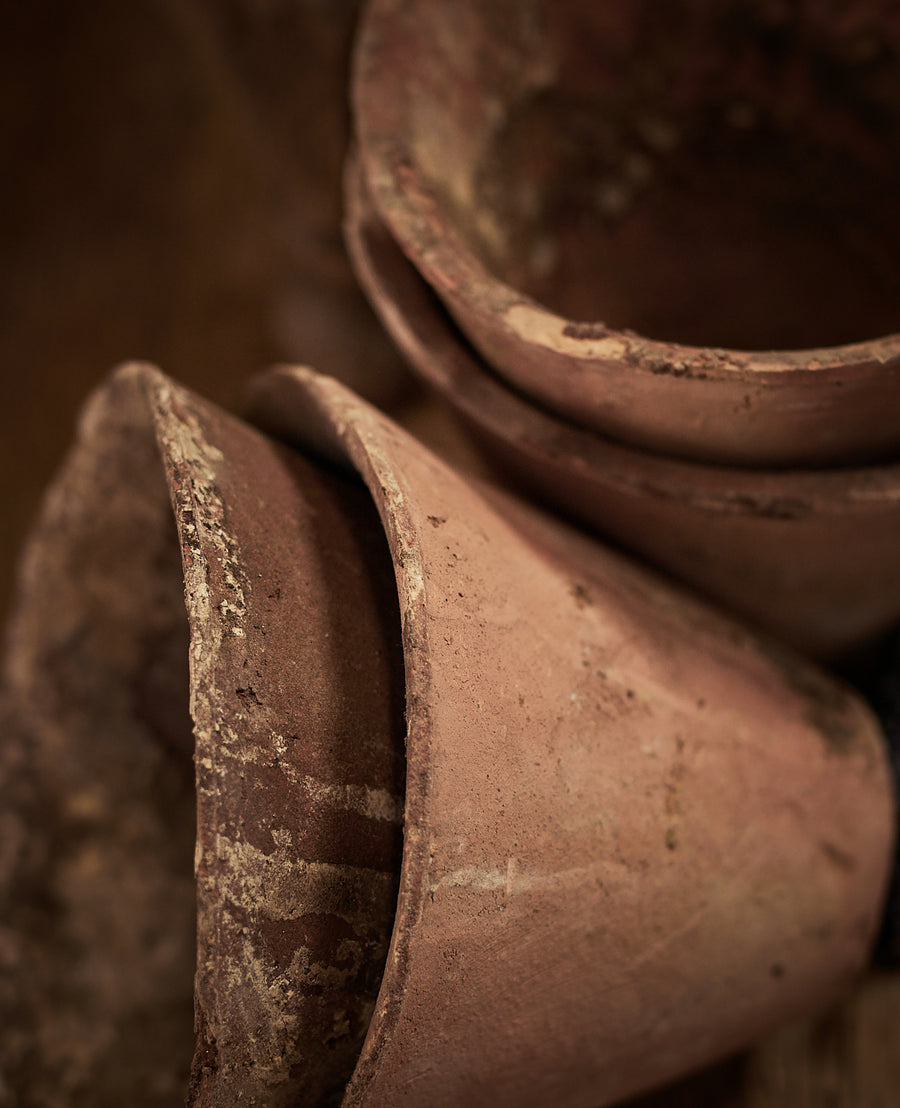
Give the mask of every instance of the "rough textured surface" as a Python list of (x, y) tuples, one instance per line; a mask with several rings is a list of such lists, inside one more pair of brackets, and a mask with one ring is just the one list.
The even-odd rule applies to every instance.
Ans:
[[(189, 1103), (202, 1105), (328, 1103), (341, 1094), (368, 1025), (393, 920), (403, 792), (403, 673), (394, 578), (380, 526), (366, 491), (272, 442), (146, 368), (122, 370), (85, 410), (78, 442), (50, 493), (25, 559), (17, 614), (11, 626), (4, 692), (2, 897), (4, 972), (0, 1103), (24, 1106), (170, 1105), (184, 1099), (194, 1053)], [(166, 483), (174, 499), (184, 572)]]
[(490, 365), (527, 394), (580, 424), (667, 454), (748, 465), (832, 464), (889, 457), (900, 445), (894, 412), (900, 397), (900, 267), (896, 261), (900, 230), (893, 198), (900, 184), (900, 85), (897, 80), (900, 21), (889, 4), (696, 0), (628, 0), (599, 6), (579, 0), (480, 3), (439, 0), (372, 0), (365, 13), (355, 72), (355, 109), (363, 162), (378, 211)]
[(597, 1108), (731, 1051), (780, 1019), (825, 1006), (862, 966), (877, 928), (893, 845), (893, 801), (883, 739), (863, 703), (800, 659), (767, 646), (594, 543), (493, 493), (480, 494), (394, 425), (339, 386), (306, 371), (288, 371), (260, 385), (257, 415), (275, 430), (349, 462), (364, 477), (381, 512), (396, 568), (403, 624), (408, 716), (405, 848), (396, 922), (378, 1006), (345, 1105), (474, 1105)]
[[(4, 459), (0, 555), (6, 592), (12, 560), (39, 493), (69, 437), (72, 416), (88, 388), (117, 360), (137, 353), (153, 356), (215, 398), (232, 396), (251, 368), (272, 357), (307, 357), (335, 374), (344, 371), (346, 347), (339, 357), (310, 346), (308, 326), (329, 313), (271, 313), (247, 282), (261, 258), (245, 244), (284, 213), (271, 205), (271, 185), (250, 172), (244, 150), (260, 127), (290, 159), (290, 224), (298, 228), (297, 240), (279, 230), (266, 239), (269, 262), (298, 261), (313, 281), (301, 281), (313, 304), (323, 305), (322, 288), (344, 272), (338, 244), (337, 179), (342, 148), (345, 51), (355, 3), (244, 3), (238, 31), (220, 17), (230, 4), (188, 2), (181, 7), (210, 17), (187, 51), (165, 32), (167, 16), (141, 2), (124, 6), (105, 1), (65, 12), (58, 0), (9, 7), (2, 46), (4, 169), (2, 209), (4, 312), (0, 343), (7, 372), (17, 371), (2, 412)], [(823, 1108), (895, 1108), (900, 1071), (895, 1029), (900, 992), (896, 975), (871, 976), (856, 996), (825, 1019), (771, 1036), (749, 1056), (644, 1101), (655, 1108)], [(30, 874), (45, 841), (32, 830), (49, 822), (46, 799), (34, 793), (13, 724), (3, 718), (0, 863)], [(29, 892), (10, 901), (2, 881), (0, 952), (3, 1001), (21, 1003), (27, 991), (8, 971), (13, 947), (7, 922), (20, 910), (28, 915), (23, 931), (42, 927)], [(233, 92), (246, 92), (255, 124), (246, 128), (227, 109)], [(2, 1020), (3, 1048), (27, 1045), (21, 1023)], [(262, 78), (278, 87), (265, 122), (255, 93)], [(363, 369), (372, 369), (372, 330), (361, 319)], [(341, 324), (320, 337), (350, 339), (353, 328)], [(308, 186), (317, 180), (326, 204), (319, 206)], [(239, 56), (252, 46), (257, 62), (251, 69)], [(287, 329), (271, 330), (272, 319), (287, 321)], [(323, 212), (319, 231), (306, 221)]]
[(358, 275), (391, 334), (417, 371), (464, 419), (474, 438), (506, 472), (557, 510), (561, 509), (609, 536), (759, 626), (808, 651), (832, 657), (881, 632), (900, 617), (900, 583), (895, 566), (900, 534), (900, 467), (893, 465), (829, 471), (756, 471), (675, 461), (612, 442), (541, 410), (493, 376), (467, 343), (372, 210), (362, 181), (351, 164), (347, 176), (348, 240)]
[(366, 490), (318, 473), (311, 464), (211, 409), (167, 386), (159, 389), (160, 435), (170, 471), (186, 564), (185, 581), (191, 627), (192, 713), (196, 724), (198, 813), (198, 1043), (190, 1102), (199, 1106), (325, 1104), (341, 1094), (369, 1024), (394, 913), (401, 841), (403, 781), (403, 675), (396, 590), (383, 536)]
[(110, 422), (96, 403), (84, 413), (80, 442), (50, 492), (24, 559), (16, 614), (9, 628), (2, 695), (15, 724), (2, 735), (6, 757), (15, 752), (30, 795), (25, 807), (3, 782), (4, 817), (16, 830), (3, 838), (14, 866), (1, 874), (5, 934), (18, 950), (4, 972), (7, 1009), (0, 1018), (5, 1105), (169, 1105), (183, 1089), (192, 1051), (192, 990), (195, 900), (191, 869), (195, 819), (187, 672), (187, 635), (177, 537), (148, 412), (126, 404)]

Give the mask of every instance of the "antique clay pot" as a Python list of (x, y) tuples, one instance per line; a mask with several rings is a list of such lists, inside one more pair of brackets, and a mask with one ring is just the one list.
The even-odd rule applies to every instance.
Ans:
[(463, 0), (370, 0), (358, 41), (353, 97), (362, 161), (378, 213), (489, 365), (532, 399), (585, 427), (665, 454), (749, 466), (847, 464), (886, 459), (900, 447), (900, 226), (895, 199), (900, 185), (900, 20), (895, 7), (876, 0), (852, 5), (780, 4), (762, 0), (590, 3), (505, 0), (489, 5)]
[[(263, 1104), (593, 1106), (609, 1103), (736, 1049), (776, 1022), (829, 1004), (867, 960), (893, 852), (893, 807), (882, 737), (864, 703), (811, 666), (681, 595), (614, 553), (488, 488), (477, 489), (341, 385), (306, 371), (280, 372), (260, 384), (256, 418), (322, 456), (317, 463), (232, 419), (145, 366), (116, 375), (87, 408), (77, 445), (49, 497), (25, 561), (5, 680), (4, 792), (21, 798), (7, 819), (1, 890), (12, 911), (3, 950), (22, 989), (3, 1022), (4, 1080), (40, 1104), (171, 1104), (192, 1063), (189, 1104)], [(196, 1047), (190, 1026), (191, 964), (195, 957)], [(367, 488), (332, 470), (333, 462), (359, 474)], [(183, 579), (189, 620), (177, 612)]]
[(616, 540), (735, 612), (803, 650), (822, 657), (838, 655), (883, 632), (900, 617), (900, 579), (895, 570), (900, 543), (900, 465), (889, 465), (833, 470), (758, 471), (674, 460), (621, 444), (575, 426), (539, 408), (495, 377), (461, 336), (374, 211), (364, 183), (351, 158), (346, 178), (348, 243), (357, 274), (390, 333), (415, 369), (453, 408), (495, 463), (546, 501)]
[(892, 795), (880, 736), (863, 704), (811, 666), (756, 638), (590, 540), (486, 488), (476, 488), (336, 382), (290, 369), (261, 383), (254, 413), (264, 426), (359, 472), (379, 509), (393, 556), (402, 618), (407, 689), (407, 755), (403, 869), (391, 946), (372, 1023), (344, 1103), (349, 1106), (607, 1105), (736, 1048), (774, 1021), (826, 1002), (864, 960), (881, 903), (892, 844)]

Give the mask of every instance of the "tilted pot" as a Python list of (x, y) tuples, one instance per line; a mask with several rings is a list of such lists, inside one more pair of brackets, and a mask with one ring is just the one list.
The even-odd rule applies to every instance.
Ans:
[(614, 4), (537, 0), (370, 0), (360, 28), (354, 77), (354, 108), (362, 162), (378, 213), (489, 366), (538, 404), (609, 437), (674, 456), (746, 466), (853, 464), (895, 457), (900, 449), (900, 264), (900, 228), (895, 200), (900, 183), (900, 19), (894, 6), (877, 1), (850, 5), (772, 4), (762, 0), (621, 0)]
[[(19, 841), (37, 810), (46, 845), (3, 871), (3, 897), (23, 908), (11, 920), (23, 993), (3, 1035), (4, 1077), (35, 1083), (43, 1103), (170, 1103), (189, 1069), (191, 964), (196, 949), (196, 1039), (189, 1102), (199, 1105), (266, 1104), (583, 1106), (610, 1103), (745, 1044), (776, 1022), (829, 1004), (865, 962), (877, 924), (893, 846), (892, 798), (880, 732), (862, 702), (816, 669), (679, 594), (619, 556), (487, 488), (477, 489), (342, 386), (306, 371), (281, 372), (260, 384), (256, 418), (362, 477), (367, 490), (223, 414), (150, 369), (132, 367), (118, 374), (87, 408), (78, 443), (50, 495), (24, 563), (21, 604), (11, 629), (4, 699), (18, 738), (8, 774), (24, 782)], [(190, 636), (178, 614), (180, 544)], [(196, 789), (196, 871), (190, 876)], [(189, 704), (196, 749), (192, 782)]]
[(608, 536), (735, 612), (799, 648), (821, 657), (836, 656), (878, 636), (900, 618), (900, 578), (895, 569), (900, 540), (900, 464), (832, 470), (752, 470), (681, 461), (623, 445), (577, 427), (531, 403), (492, 374), (464, 340), (373, 209), (364, 182), (351, 159), (346, 176), (348, 245), (360, 280), (390, 333), (413, 367), (448, 402), (496, 465), (545, 501)]
[(598, 1105), (612, 1102), (738, 1048), (776, 1021), (826, 1003), (863, 961), (880, 908), (892, 842), (892, 799), (881, 738), (863, 704), (812, 667), (682, 596), (621, 557), (493, 492), (475, 489), (394, 425), (334, 382), (296, 369), (262, 382), (255, 412), (265, 426), (356, 470), (366, 482), (382, 518), (397, 572), (407, 683), (407, 759), (404, 852), (396, 919), (379, 999), (345, 1106)]

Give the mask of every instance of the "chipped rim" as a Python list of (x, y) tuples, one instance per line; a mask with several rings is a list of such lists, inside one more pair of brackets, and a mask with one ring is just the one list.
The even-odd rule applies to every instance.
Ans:
[[(423, 278), (402, 255), (409, 277), (405, 288), (387, 278), (365, 227), (390, 239), (390, 231), (371, 202), (371, 193), (354, 150), (347, 161), (345, 176), (346, 211), (345, 234), (354, 268), (383, 322), (414, 369), (472, 425), (534, 464), (545, 460), (555, 468), (564, 467), (579, 477), (636, 496), (654, 496), (712, 513), (790, 518), (790, 506), (806, 502), (814, 513), (881, 512), (900, 506), (900, 463), (817, 470), (800, 468), (758, 469), (675, 459), (608, 439), (528, 402), (489, 370), (442, 310)], [(415, 310), (410, 311), (409, 296), (416, 295)], [(423, 325), (414, 322), (417, 313), (426, 316)]]

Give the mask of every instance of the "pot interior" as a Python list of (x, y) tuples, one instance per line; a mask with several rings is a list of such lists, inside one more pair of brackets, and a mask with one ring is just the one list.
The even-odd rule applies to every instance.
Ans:
[(467, 2), (419, 4), (434, 11), (418, 25), (417, 103), (410, 108), (415, 156), (450, 207), (465, 240), (494, 274), (569, 319), (600, 321), (659, 340), (750, 349), (784, 349), (836, 345), (900, 331), (900, 11), (884, 0), (839, 5), (812, 0), (680, 0), (664, 4), (641, 0), (598, 4), (577, 0), (484, 5)]
[(52, 522), (41, 526), (28, 553), (32, 572), (26, 579), (10, 657), (11, 668), (26, 675), (18, 681), (40, 815), (32, 829), (44, 859), (19, 897), (14, 925), (24, 936), (34, 1006), (20, 1020), (34, 1056), (10, 1079), (23, 1104), (160, 1107), (184, 1101), (194, 1046), (193, 983), (196, 952), (196, 902), (193, 866), (196, 829), (192, 718), (189, 710), (188, 635), (180, 549), (162, 468), (149, 430), (129, 424), (124, 432), (102, 436), (74, 456), (49, 502)]

